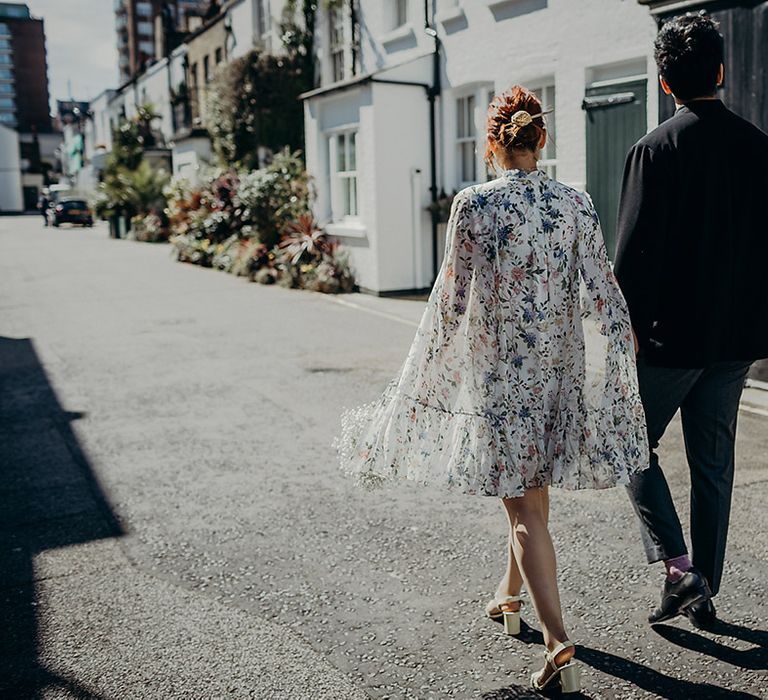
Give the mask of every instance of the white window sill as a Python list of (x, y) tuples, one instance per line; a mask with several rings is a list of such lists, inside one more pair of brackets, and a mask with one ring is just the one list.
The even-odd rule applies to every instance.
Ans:
[(408, 39), (415, 38), (415, 33), (412, 23), (407, 23), (399, 27), (398, 27), (386, 34), (381, 39), (382, 45), (386, 48), (397, 43)]
[(487, 4), (489, 8), (494, 14), (497, 20), (502, 19), (507, 19), (527, 14), (538, 10), (545, 9), (548, 5), (548, 0), (487, 0)]
[(362, 222), (351, 219), (341, 220), (329, 223), (325, 227), (327, 234), (335, 237), (356, 238), (365, 238), (367, 234), (367, 228)]
[(436, 21), (444, 25), (450, 25), (457, 21), (465, 19), (465, 14), (463, 8), (459, 6), (451, 8), (445, 9), (437, 12), (435, 16)]

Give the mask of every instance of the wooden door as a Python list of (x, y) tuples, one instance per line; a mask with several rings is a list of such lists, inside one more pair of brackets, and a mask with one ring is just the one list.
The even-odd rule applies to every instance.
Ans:
[(618, 203), (626, 155), (634, 143), (647, 132), (647, 80), (640, 80), (631, 82), (588, 88), (583, 105), (587, 115), (586, 137), (587, 147), (587, 190), (591, 196), (599, 215), (609, 255), (612, 259), (616, 248), (616, 227)]

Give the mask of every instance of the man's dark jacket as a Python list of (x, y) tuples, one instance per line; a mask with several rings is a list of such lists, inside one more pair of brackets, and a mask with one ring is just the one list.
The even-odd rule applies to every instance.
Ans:
[(636, 334), (648, 362), (659, 366), (696, 368), (720, 361), (747, 361), (768, 357), (768, 135), (726, 108), (720, 100), (703, 100), (691, 102), (634, 145), (626, 160), (618, 223), (618, 242), (615, 271), (628, 304)]

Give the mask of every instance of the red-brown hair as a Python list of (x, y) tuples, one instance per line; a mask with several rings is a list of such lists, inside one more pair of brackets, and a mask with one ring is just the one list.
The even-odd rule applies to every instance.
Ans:
[[(490, 165), (493, 161), (492, 145), (498, 145), (510, 154), (516, 150), (529, 150), (534, 152), (538, 149), (541, 138), (546, 129), (542, 113), (543, 109), (539, 98), (531, 91), (519, 85), (515, 85), (506, 91), (495, 96), (488, 109), (487, 128), (487, 145), (485, 159)], [(526, 111), (534, 119), (528, 125), (518, 126), (512, 122), (512, 116), (519, 111)]]

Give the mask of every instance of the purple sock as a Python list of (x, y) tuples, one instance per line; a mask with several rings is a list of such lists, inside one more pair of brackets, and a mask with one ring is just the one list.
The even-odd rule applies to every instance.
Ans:
[(674, 582), (678, 581), (684, 574), (692, 568), (692, 564), (689, 555), (686, 554), (681, 556), (665, 560), (664, 563), (667, 573), (667, 580)]

